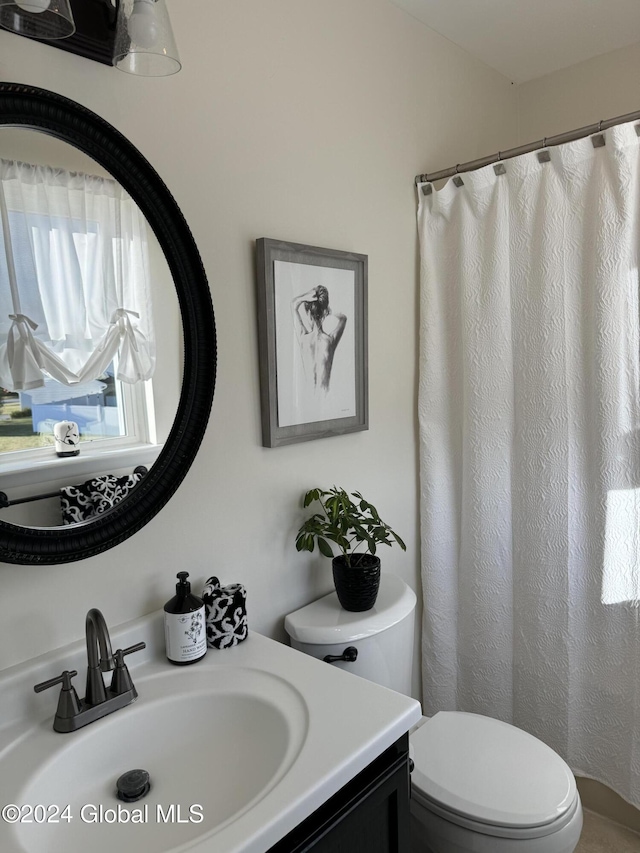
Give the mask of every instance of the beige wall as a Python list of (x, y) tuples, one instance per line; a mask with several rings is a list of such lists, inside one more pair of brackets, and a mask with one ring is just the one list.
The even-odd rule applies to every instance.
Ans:
[(632, 112), (640, 109), (640, 43), (626, 48), (603, 55), (522, 85), (518, 88), (519, 106), (519, 137), (522, 144)]
[[(219, 331), (219, 377), (211, 421), (197, 462), (168, 506), (138, 535), (102, 556), (66, 566), (43, 568), (0, 565), (0, 668), (81, 637), (86, 609), (97, 605), (112, 625), (157, 609), (172, 595), (176, 570), (188, 569), (197, 588), (210, 573), (247, 586), (250, 627), (281, 638), (283, 615), (333, 588), (329, 561), (295, 552), (294, 535), (303, 515), (299, 500), (306, 488), (335, 484), (362, 491), (408, 543), (408, 553), (384, 549), (383, 566), (418, 588), (418, 488), (416, 472), (417, 256), (413, 175), (517, 143), (516, 94), (510, 83), (384, 0), (190, 0), (169, 6), (185, 67), (175, 78), (144, 80), (0, 31), (0, 79), (44, 86), (78, 101), (105, 117), (141, 149), (174, 193), (198, 242), (211, 286)], [(369, 325), (370, 429), (366, 432), (275, 449), (261, 448), (254, 280), (253, 240), (263, 236), (355, 251), (369, 255)]]

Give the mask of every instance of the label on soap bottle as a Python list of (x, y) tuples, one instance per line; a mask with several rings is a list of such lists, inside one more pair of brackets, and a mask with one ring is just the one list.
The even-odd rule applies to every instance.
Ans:
[(205, 654), (207, 647), (205, 617), (205, 609), (204, 605), (200, 608), (191, 612), (177, 614), (165, 612), (165, 637), (167, 657), (171, 660), (179, 663), (197, 660)]

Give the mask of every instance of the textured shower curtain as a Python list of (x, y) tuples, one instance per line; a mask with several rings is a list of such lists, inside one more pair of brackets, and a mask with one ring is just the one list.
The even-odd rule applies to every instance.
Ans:
[(511, 722), (545, 741), (568, 761), (575, 773), (600, 780), (640, 807), (640, 387), (639, 346), (640, 143), (633, 124), (608, 129), (594, 144), (589, 138), (549, 150), (550, 162), (530, 154), (462, 176), (462, 187), (451, 182), (426, 196), (419, 186), (419, 227), (421, 251), (421, 319), (419, 407), (422, 540), (424, 713), (453, 709), (480, 713)]

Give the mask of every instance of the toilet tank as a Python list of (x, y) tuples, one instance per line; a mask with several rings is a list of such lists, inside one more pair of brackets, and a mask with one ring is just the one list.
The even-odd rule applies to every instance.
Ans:
[(412, 661), (415, 621), (416, 595), (399, 576), (382, 573), (378, 597), (373, 608), (362, 613), (345, 611), (339, 603), (335, 591), (286, 616), (285, 625), (292, 647), (320, 659), (330, 656), (341, 656), (347, 648), (356, 648), (357, 656), (354, 661), (335, 661), (333, 665), (406, 695), (411, 695)]

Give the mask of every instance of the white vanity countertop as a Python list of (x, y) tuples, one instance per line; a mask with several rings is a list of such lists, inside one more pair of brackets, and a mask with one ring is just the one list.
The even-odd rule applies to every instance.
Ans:
[[(419, 702), (343, 671), (255, 633), (234, 648), (223, 650), (209, 649), (205, 659), (187, 667), (174, 667), (165, 660), (161, 613), (156, 613), (111, 630), (112, 646), (124, 648), (142, 640), (148, 643), (145, 651), (129, 656), (127, 661), (139, 694), (137, 705), (145, 702), (145, 682), (158, 685), (168, 670), (175, 684), (193, 685), (195, 679), (212, 684), (232, 669), (261, 671), (286, 682), (300, 698), (301, 719), (306, 730), (296, 755), (291, 759), (289, 767), (255, 803), (202, 836), (174, 849), (204, 853), (264, 853), (419, 721), (421, 713)], [(57, 734), (51, 729), (59, 687), (35, 695), (33, 684), (58, 675), (64, 669), (78, 669), (77, 692), (83, 697), (86, 652), (84, 640), (0, 673), (0, 774), (14, 744), (32, 732), (51, 749), (69, 743), (81, 733)], [(202, 759), (211, 763), (211, 785), (224, 784), (224, 768), (215, 766), (215, 723), (212, 719), (210, 740), (202, 742)], [(0, 848), (5, 852), (31, 849), (5, 834), (14, 828), (0, 822)], [(10, 801), (19, 805), (20, 788), (12, 792), (10, 781), (0, 779), (0, 808)], [(116, 715), (128, 714), (126, 707), (80, 730), (87, 733)]]

